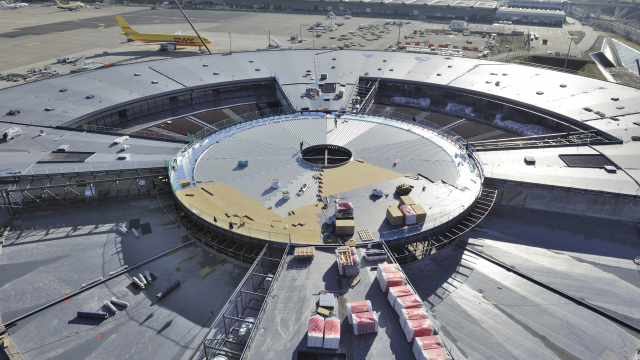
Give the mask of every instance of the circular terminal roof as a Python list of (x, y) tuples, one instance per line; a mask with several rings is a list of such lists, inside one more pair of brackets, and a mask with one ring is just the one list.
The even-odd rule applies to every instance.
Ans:
[[(411, 225), (413, 230), (419, 232), (438, 226), (462, 212), (473, 202), (481, 188), (480, 171), (463, 149), (429, 130), (413, 125), (376, 117), (347, 115), (337, 118), (323, 114), (311, 115), (292, 115), (247, 122), (211, 135), (177, 156), (177, 166), (172, 175), (173, 187), (181, 181), (190, 180), (190, 185), (177, 192), (181, 201), (186, 202), (197, 213), (205, 213), (216, 218), (218, 226), (228, 227), (228, 221), (234, 223), (234, 232), (252, 228), (251, 236), (278, 240), (262, 232), (278, 232), (291, 235), (293, 243), (321, 243), (327, 239), (322, 237), (333, 229), (325, 220), (333, 216), (336, 202), (352, 203), (355, 230), (368, 229), (374, 239), (393, 234), (407, 225), (387, 220), (388, 207), (399, 207), (401, 199), (395, 191), (398, 185), (406, 184), (412, 187), (410, 198), (427, 213), (422, 222)], [(372, 195), (373, 189), (379, 189), (383, 196)], [(288, 236), (283, 236), (281, 241), (288, 241)], [(236, 228), (244, 221), (244, 227)]]

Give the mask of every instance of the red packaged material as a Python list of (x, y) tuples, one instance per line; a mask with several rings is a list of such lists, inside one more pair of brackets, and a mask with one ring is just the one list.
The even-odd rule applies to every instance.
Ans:
[(403, 274), (399, 272), (383, 272), (379, 281), (380, 285), (383, 292), (388, 292), (391, 287), (401, 286), (406, 284), (406, 282)]
[(324, 321), (322, 318), (318, 317), (312, 317), (309, 321), (308, 332), (310, 333), (319, 334), (323, 334), (324, 332)]
[(428, 319), (427, 311), (421, 307), (417, 308), (403, 309), (401, 310), (400, 319), (401, 326), (403, 331), (406, 331), (407, 324), (409, 320), (415, 320)]
[(417, 337), (415, 340), (420, 348), (423, 350), (436, 349), (444, 347), (438, 336), (426, 336), (424, 337)]
[(349, 212), (353, 212), (353, 207), (352, 203), (348, 202), (342, 202), (336, 204), (336, 212), (341, 213)]
[(363, 312), (361, 313), (356, 313), (352, 315), (353, 327), (355, 335), (359, 335), (376, 332), (378, 331), (378, 320), (376, 315), (372, 312)]
[(451, 358), (444, 348), (438, 348), (440, 349), (435, 349), (423, 350), (422, 353), (422, 358), (426, 360), (451, 360)]
[(308, 326), (307, 343), (307, 347), (323, 347), (324, 328), (325, 322), (323, 317), (317, 315), (310, 318)]
[(439, 337), (440, 336), (428, 336), (424, 337), (416, 337), (412, 349), (414, 355), (416, 359), (421, 360), (427, 358), (423, 354), (423, 350), (430, 350), (444, 348), (444, 346)]
[(400, 211), (402, 212), (405, 225), (409, 225), (416, 224), (417, 220), (417, 215), (416, 213), (411, 206), (405, 205), (401, 206), (400, 207)]
[(396, 299), (400, 297), (411, 295), (415, 294), (414, 293), (408, 286), (404, 285), (402, 286), (398, 286), (389, 288), (388, 302), (389, 301), (391, 305), (391, 306), (395, 308)]
[(324, 337), (324, 341), (323, 348), (332, 349), (339, 349), (340, 333), (340, 321), (336, 318), (332, 317), (325, 320)]
[(420, 337), (429, 336), (433, 335), (433, 329), (428, 319), (423, 319), (421, 320), (409, 320), (406, 325), (405, 332), (406, 338), (408, 342), (413, 342), (416, 337)]
[(416, 295), (410, 295), (406, 296), (397, 298), (396, 302), (394, 307), (399, 316), (402, 316), (402, 309), (407, 309), (418, 308), (422, 306), (422, 300)]

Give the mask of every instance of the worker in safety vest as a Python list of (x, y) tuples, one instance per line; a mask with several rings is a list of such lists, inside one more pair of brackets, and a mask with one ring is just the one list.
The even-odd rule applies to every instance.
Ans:
[(301, 141), (300, 144), (300, 152), (303, 148), (303, 141)]
[(337, 127), (337, 123), (338, 123), (337, 119), (334, 118), (334, 123), (336, 129)]

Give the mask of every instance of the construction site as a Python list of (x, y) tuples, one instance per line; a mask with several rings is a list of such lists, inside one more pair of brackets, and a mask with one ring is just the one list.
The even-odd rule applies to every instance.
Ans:
[[(11, 51), (0, 62), (0, 154), (0, 336), (3, 347), (0, 359), (186, 359), (213, 360), (260, 359), (637, 359), (639, 343), (640, 249), (640, 110), (638, 90), (613, 79), (601, 80), (551, 68), (527, 66), (455, 51), (446, 41), (480, 41), (481, 36), (444, 33), (442, 23), (377, 18), (271, 13), (170, 9), (159, 5), (157, 9), (117, 6), (88, 6), (76, 12), (40, 5), (0, 11), (0, 34)], [(606, 73), (632, 68), (634, 53), (617, 40), (607, 40), (591, 56)], [(538, 27), (542, 39), (566, 39), (565, 29)], [(448, 46), (433, 54), (417, 49), (422, 41)], [(585, 30), (584, 41), (596, 41), (599, 35)]]

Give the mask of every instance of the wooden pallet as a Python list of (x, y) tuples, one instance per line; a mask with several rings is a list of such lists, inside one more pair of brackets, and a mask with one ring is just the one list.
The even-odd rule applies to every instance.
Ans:
[(337, 249), (337, 250), (340, 261), (341, 266), (349, 266), (354, 265), (352, 256), (351, 251), (349, 247), (341, 247)]
[(297, 247), (295, 248), (294, 257), (296, 259), (313, 259), (315, 256), (315, 247)]
[(362, 242), (364, 242), (373, 241), (374, 239), (369, 229), (361, 229), (357, 231), (360, 237)]

